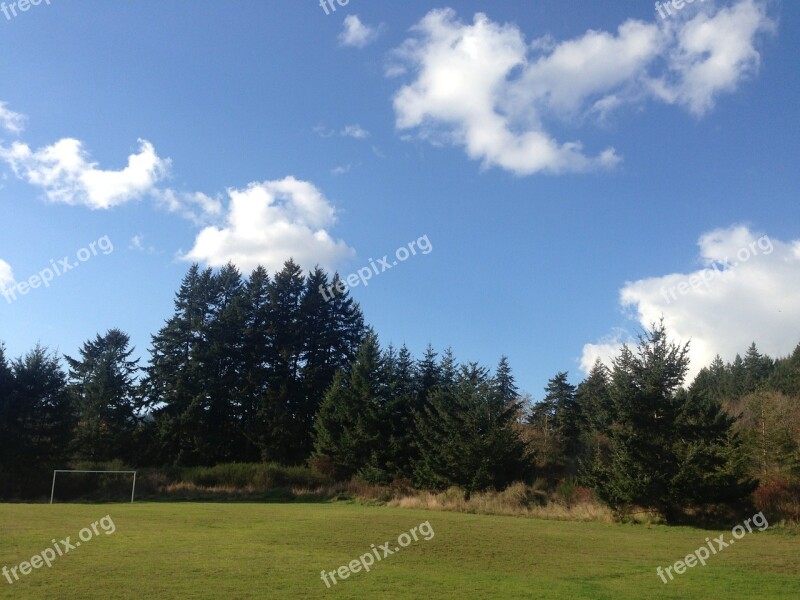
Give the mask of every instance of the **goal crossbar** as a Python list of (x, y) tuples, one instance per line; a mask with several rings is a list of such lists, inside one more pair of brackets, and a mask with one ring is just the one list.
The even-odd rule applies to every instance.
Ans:
[(136, 478), (137, 471), (110, 471), (88, 470), (54, 470), (51, 492), (50, 504), (53, 504), (56, 475), (59, 473), (92, 473), (115, 474), (133, 474), (133, 482), (131, 498), (131, 503), (135, 502), (134, 501)]

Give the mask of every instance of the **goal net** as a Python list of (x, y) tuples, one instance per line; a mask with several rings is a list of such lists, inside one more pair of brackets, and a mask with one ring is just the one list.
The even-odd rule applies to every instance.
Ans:
[(136, 482), (136, 471), (90, 470), (54, 470), (51, 492), (50, 504), (53, 504), (55, 495), (57, 476), (59, 474), (101, 474), (132, 475), (132, 485), (131, 489), (130, 502), (133, 503), (134, 501)]

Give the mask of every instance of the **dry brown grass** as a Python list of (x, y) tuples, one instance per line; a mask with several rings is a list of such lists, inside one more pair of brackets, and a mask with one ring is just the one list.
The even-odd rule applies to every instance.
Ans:
[(420, 492), (395, 498), (388, 502), (389, 506), (481, 514), (527, 517), (550, 520), (603, 522), (608, 523), (614, 522), (614, 516), (608, 508), (592, 500), (585, 500), (568, 504), (564, 502), (543, 498), (543, 494), (524, 484), (517, 483), (500, 492), (490, 491), (471, 495), (468, 500), (461, 489), (453, 488), (440, 493)]
[[(352, 501), (370, 504), (385, 504), (394, 507), (493, 515), (525, 517), (550, 520), (611, 523), (615, 521), (613, 513), (604, 505), (585, 495), (580, 496), (578, 500), (567, 501), (555, 494), (549, 495), (534, 487), (519, 482), (500, 492), (490, 491), (473, 494), (467, 499), (463, 490), (454, 487), (441, 492), (419, 491), (403, 485), (387, 486), (371, 485), (355, 478), (350, 481), (315, 487), (303, 486), (293, 486), (286, 490), (288, 498), (300, 501)], [(204, 486), (189, 482), (178, 482), (161, 486), (161, 492), (172, 497), (194, 496), (245, 497), (249, 495), (256, 497), (262, 491), (253, 486), (240, 487), (224, 485)]]

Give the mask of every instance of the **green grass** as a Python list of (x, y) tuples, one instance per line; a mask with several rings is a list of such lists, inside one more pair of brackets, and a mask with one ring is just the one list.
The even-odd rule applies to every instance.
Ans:
[[(90, 505), (0, 505), (0, 566), (16, 566), (49, 546), (51, 538), (77, 537), (78, 531), (109, 514), (117, 528), (113, 535), (100, 534), (54, 562), (52, 568), (41, 567), (12, 585), (0, 578), (0, 598), (39, 599), (130, 599), (413, 598), (544, 598), (647, 599), (656, 598), (796, 599), (800, 594), (800, 537), (772, 531), (751, 534), (665, 586), (656, 575), (655, 567), (670, 565), (720, 533), (690, 528), (565, 522), (341, 504), (242, 504), (147, 503)], [(371, 544), (395, 543), (398, 535), (428, 520), (436, 533), (431, 541), (420, 540), (375, 565), (370, 573), (358, 572), (329, 590), (320, 579), (320, 570), (331, 571), (369, 551)]]

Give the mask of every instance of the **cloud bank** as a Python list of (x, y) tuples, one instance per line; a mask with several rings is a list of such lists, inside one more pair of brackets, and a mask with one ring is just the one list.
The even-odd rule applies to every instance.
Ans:
[[(643, 329), (663, 317), (670, 333), (676, 340), (691, 341), (691, 361), (690, 380), (718, 354), (726, 361), (730, 361), (755, 341), (761, 351), (774, 356), (783, 356), (791, 353), (800, 339), (800, 240), (782, 241), (755, 233), (745, 226), (735, 226), (708, 232), (699, 238), (699, 260), (702, 267), (691, 272), (670, 274), (626, 283), (620, 293), (620, 304)], [(581, 361), (581, 369), (587, 373), (597, 357), (608, 364), (622, 342), (629, 341), (629, 336), (616, 332), (607, 338), (584, 346)]]
[(733, 92), (739, 83), (757, 70), (760, 56), (756, 48), (762, 34), (774, 28), (761, 1), (740, 0), (732, 7), (717, 9), (710, 4), (658, 24), (629, 19), (614, 32), (591, 30), (579, 37), (558, 42), (548, 37), (528, 42), (517, 25), (496, 23), (480, 12), (469, 25), (459, 20), (453, 9), (431, 10), (412, 30), (412, 35), (394, 53), (386, 75), (412, 78), (393, 97), (397, 129), (410, 131), (422, 139), (462, 147), (470, 158), (481, 162), (484, 167), (498, 167), (521, 176), (539, 173), (579, 172), (613, 167), (621, 161), (614, 147), (588, 154), (580, 141), (559, 142), (548, 130), (551, 123), (574, 124), (601, 119), (627, 105), (652, 100), (680, 106), (699, 118), (712, 109), (720, 94)]

